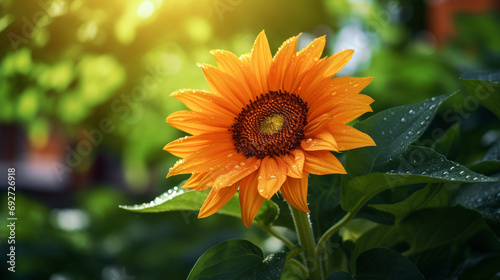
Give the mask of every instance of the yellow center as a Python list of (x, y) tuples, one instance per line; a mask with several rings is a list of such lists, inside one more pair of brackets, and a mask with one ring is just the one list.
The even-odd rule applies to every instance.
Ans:
[(263, 120), (260, 126), (260, 131), (266, 134), (274, 134), (278, 132), (283, 126), (285, 118), (282, 114), (272, 114)]

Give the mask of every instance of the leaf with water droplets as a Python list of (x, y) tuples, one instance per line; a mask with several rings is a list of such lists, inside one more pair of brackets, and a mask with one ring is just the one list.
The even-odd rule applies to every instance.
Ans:
[[(479, 211), (483, 216), (486, 223), (496, 235), (496, 236), (500, 238), (500, 182), (494, 182), (496, 183), (475, 184), (471, 184), (463, 186), (460, 188), (456, 197), (455, 202), (464, 206), (465, 207)], [(500, 172), (494, 175), (494, 177), (500, 178)]]
[[(173, 211), (199, 211), (204, 202), (207, 197), (210, 190), (202, 191), (187, 190), (176, 187), (155, 198), (153, 201), (137, 205), (121, 205), (120, 208), (134, 212), (151, 213)], [(264, 226), (271, 226), (277, 218), (279, 214), (278, 206), (274, 202), (265, 200), (259, 212), (253, 221)], [(232, 199), (216, 213), (232, 216), (239, 218), (241, 217), (239, 197), (237, 192)]]
[(486, 176), (472, 171), (463, 166), (448, 160), (442, 155), (431, 149), (418, 146), (410, 146), (407, 150), (393, 157), (383, 166), (378, 166), (374, 173), (353, 178), (348, 183), (343, 185), (341, 194), (342, 208), (348, 212), (358, 207), (360, 200), (365, 202), (378, 193), (391, 188), (404, 185), (423, 183), (451, 182), (464, 183), (487, 182), (495, 182), (499, 179)]
[(460, 150), (460, 127), (458, 123), (452, 126), (437, 139), (433, 144), (432, 148), (439, 153), (442, 154), (448, 158), (453, 160), (457, 158)]
[(436, 112), (439, 105), (454, 94), (430, 98), (418, 103), (391, 108), (376, 114), (369, 118), (356, 124), (355, 127), (371, 136), (377, 146), (352, 150), (347, 153), (346, 166), (349, 176), (357, 176), (371, 173), (375, 169), (386, 164), (392, 156), (397, 155), (406, 150), (408, 146), (417, 140), (425, 132)]

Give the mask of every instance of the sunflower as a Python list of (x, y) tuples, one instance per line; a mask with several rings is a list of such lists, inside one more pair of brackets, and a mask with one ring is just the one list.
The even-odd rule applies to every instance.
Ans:
[(325, 36), (317, 38), (300, 51), (296, 50), (299, 35), (291, 38), (284, 42), (273, 58), (264, 30), (256, 38), (251, 52), (238, 57), (229, 51), (212, 50), (218, 67), (199, 63), (211, 91), (182, 89), (171, 94), (191, 109), (172, 113), (166, 121), (174, 127), (192, 135), (173, 141), (163, 149), (181, 158), (170, 170), (167, 177), (179, 174), (192, 174), (182, 188), (200, 191), (211, 189), (199, 213), (199, 218), (210, 216), (224, 206), (238, 190), (243, 223), (249, 228), (265, 199), (269, 200), (279, 191), (291, 206), (308, 213), (307, 194), (309, 174), (346, 174), (341, 162), (329, 151), (338, 152), (376, 144), (371, 137), (346, 124), (367, 112), (372, 112), (370, 104), (374, 101), (371, 97), (358, 93), (369, 84), (373, 77), (334, 77), (353, 55), (353, 50), (345, 50), (328, 57), (320, 58), (325, 44)]

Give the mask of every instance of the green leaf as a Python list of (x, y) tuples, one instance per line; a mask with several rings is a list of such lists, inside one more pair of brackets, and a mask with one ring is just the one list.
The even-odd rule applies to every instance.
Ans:
[(458, 156), (458, 152), (460, 149), (460, 127), (458, 123), (457, 123), (452, 126), (444, 133), (442, 134), (440, 138), (435, 141), (432, 147), (434, 150), (450, 159), (456, 159)]
[(189, 280), (210, 279), (231, 280), (262, 279), (279, 280), (281, 276), (285, 264), (287, 252), (280, 252), (270, 255), (264, 259), (262, 251), (252, 243), (248, 241), (239, 239), (234, 239), (225, 241), (207, 250), (198, 260), (191, 271), (187, 279)]
[(389, 109), (376, 114), (365, 120), (356, 124), (355, 127), (371, 136), (377, 146), (352, 150), (347, 153), (346, 166), (349, 176), (358, 176), (380, 171), (391, 158), (400, 154), (407, 149), (409, 145), (419, 139), (431, 122), (440, 104), (452, 95), (442, 95), (444, 96), (434, 97), (415, 104), (400, 106)]
[(411, 214), (401, 221), (400, 226), (400, 231), (410, 246), (409, 251), (404, 255), (413, 255), (428, 250), (462, 240), (469, 237), (483, 228), (484, 224), (481, 216), (478, 212), (464, 208), (460, 206), (442, 208), (429, 208), (420, 210)]
[(399, 280), (403, 279), (408, 280), (424, 280), (423, 276), (412, 262), (400, 254), (392, 250), (384, 248), (375, 248), (366, 251), (360, 254), (356, 261), (357, 272), (355, 276), (349, 276), (349, 274), (345, 272), (336, 272), (328, 276), (326, 280), (387, 280), (391, 279), (395, 280)]
[(356, 272), (355, 261), (360, 254), (365, 251), (373, 248), (382, 247), (389, 248), (403, 241), (403, 240), (395, 226), (391, 226), (379, 225), (364, 233), (361, 237), (356, 240), (354, 250), (351, 256), (351, 271)]
[[(151, 213), (171, 211), (199, 211), (209, 193), (209, 190), (203, 191), (198, 191), (186, 190), (176, 187), (159, 196), (149, 203), (145, 203), (138, 205), (131, 205), (127, 206), (123, 205), (119, 206), (120, 208), (134, 212), (147, 213)], [(265, 200), (259, 212), (253, 222), (266, 226), (271, 226), (277, 218), (279, 214), (279, 209), (275, 203), (271, 201)], [(238, 192), (234, 197), (223, 207), (217, 213), (236, 217), (240, 219), (241, 215)]]
[(470, 97), (474, 99), (475, 102), (478, 102), (495, 114), (500, 118), (500, 83), (484, 80), (460, 79), (460, 80)]
[(379, 172), (353, 178), (349, 183), (343, 186), (341, 196), (342, 208), (347, 211), (351, 211), (357, 208), (362, 203), (367, 201), (376, 194), (390, 188), (405, 185), (421, 183), (450, 182), (493, 182), (498, 180), (474, 172), (461, 165), (448, 160), (443, 156), (431, 149), (418, 146), (410, 146), (403, 152), (388, 159), (384, 166), (380, 166), (379, 170), (385, 173)]
[[(500, 238), (500, 181), (495, 183), (490, 183), (472, 184), (461, 187), (455, 199), (456, 203), (463, 205), (465, 207), (479, 211), (483, 216), (486, 223), (495, 234)], [(500, 178), (500, 173), (496, 173), (494, 177)]]
[(495, 142), (492, 146), (481, 160), (472, 164), (469, 168), (474, 171), (477, 171), (486, 174), (491, 174), (495, 173), (500, 172), (500, 141)]
[(415, 192), (403, 201), (397, 203), (391, 204), (380, 204), (368, 205), (376, 209), (393, 214), (396, 221), (400, 220), (412, 212), (423, 208), (442, 207), (448, 205), (448, 193), (446, 189), (442, 187), (433, 184), (429, 184), (424, 188), (420, 190)]

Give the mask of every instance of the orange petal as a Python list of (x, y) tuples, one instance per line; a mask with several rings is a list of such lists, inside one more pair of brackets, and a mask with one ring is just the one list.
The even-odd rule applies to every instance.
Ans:
[[(374, 101), (371, 97), (358, 93), (367, 86), (371, 81), (373, 77), (365, 77), (361, 78), (353, 77), (339, 77), (329, 80), (327, 80), (317, 84), (316, 88), (312, 89), (309, 95), (304, 97), (304, 101), (306, 101), (310, 107), (312, 112), (316, 112), (316, 108), (321, 107), (328, 103), (333, 102), (333, 100), (342, 100), (344, 99), (360, 101), (369, 104), (373, 103)], [(321, 109), (317, 111), (323, 111)]]
[(234, 145), (230, 142), (228, 143), (221, 143), (217, 145), (210, 146), (197, 151), (186, 158), (178, 161), (170, 170), (167, 176), (168, 177), (175, 175), (181, 174), (198, 173), (202, 173), (218, 169), (225, 165), (228, 157), (237, 153), (234, 148)]
[(207, 64), (197, 64), (202, 70), (209, 86), (212, 91), (219, 94), (231, 104), (231, 112), (237, 115), (243, 107), (247, 102), (244, 95), (240, 93), (245, 91), (245, 86), (241, 86), (243, 81), (238, 81), (230, 75), (226, 73), (219, 69)]
[(190, 109), (194, 111), (207, 113), (228, 118), (234, 118), (236, 115), (230, 110), (231, 106), (224, 98), (209, 91), (201, 90), (194, 90), (183, 89), (174, 92), (170, 95), (176, 98), (184, 104)]
[(306, 140), (302, 140), (301, 145), (302, 148), (307, 151), (314, 151), (323, 150), (334, 151), (338, 151), (338, 146), (336, 141), (332, 134), (326, 131), (322, 131), (322, 132), (315, 134), (313, 138), (309, 138)]
[(278, 157), (272, 156), (268, 156), (261, 160), (261, 165), (259, 171), (258, 182), (258, 186), (259, 194), (263, 197), (269, 200), (280, 188), (283, 183), (287, 177), (287, 165)]
[(325, 125), (330, 122), (333, 118), (332, 116), (326, 113), (318, 117), (312, 118), (310, 118), (310, 113), (308, 116), (308, 122), (306, 126), (305, 127), (305, 136), (309, 138), (320, 130), (323, 130)]
[(333, 136), (336, 140), (338, 144), (339, 151), (343, 151), (362, 147), (369, 146), (376, 146), (376, 145), (372, 138), (368, 135), (348, 125), (335, 123), (331, 123), (333, 124), (328, 125), (329, 130)]
[(309, 95), (314, 94), (317, 90), (317, 85), (321, 84), (324, 81), (328, 81), (342, 69), (352, 57), (354, 50), (344, 50), (321, 60), (305, 74), (300, 83), (298, 87), (299, 93), (306, 99), (310, 99)]
[(220, 172), (217, 178), (214, 182), (214, 187), (218, 188), (222, 188), (235, 183), (241, 180), (249, 175), (259, 169), (260, 165), (260, 160), (255, 157), (245, 158), (242, 154), (242, 158), (237, 160), (236, 162), (231, 162), (227, 165), (225, 169)]
[(181, 158), (185, 158), (197, 151), (212, 145), (217, 145), (222, 142), (232, 142), (232, 133), (228, 131), (224, 132), (212, 133), (207, 133), (199, 135), (187, 137), (183, 137), (173, 141), (167, 144), (163, 149), (176, 156)]
[(305, 157), (304, 171), (308, 173), (319, 175), (334, 174), (347, 174), (344, 168), (338, 159), (328, 151), (310, 151), (305, 154), (306, 158)]
[(241, 211), (241, 217), (243, 222), (247, 228), (250, 228), (252, 222), (259, 211), (264, 201), (263, 197), (259, 195), (257, 188), (257, 173), (253, 173), (246, 177), (240, 182), (239, 195)]
[(356, 110), (359, 109), (364, 109), (363, 113), (371, 110), (370, 103), (372, 102), (366, 102), (369, 100), (363, 98), (364, 95), (357, 94), (354, 96), (334, 98), (336, 97), (327, 98), (323, 98), (323, 103), (317, 103), (310, 105), (310, 113), (307, 118), (312, 120), (317, 117), (323, 115), (328, 115), (333, 116), (338, 115), (344, 112), (348, 112), (352, 108)]
[(222, 208), (226, 204), (227, 204), (234, 195), (238, 189), (238, 185), (235, 185), (225, 188), (217, 190), (213, 187), (201, 208), (199, 213), (198, 218), (202, 218), (207, 217), (213, 214)]
[(299, 39), (300, 33), (298, 36), (292, 37), (283, 43), (278, 50), (274, 57), (270, 67), (269, 84), (269, 90), (272, 91), (285, 90), (283, 83), (285, 77), (285, 73), (292, 60), (295, 56), (296, 52), (298, 37)]
[(251, 67), (257, 78), (257, 81), (260, 86), (260, 93), (266, 93), (269, 91), (268, 86), (268, 79), (269, 71), (272, 60), (272, 56), (267, 38), (264, 31), (261, 31), (257, 37), (251, 52)]
[(305, 157), (303, 152), (301, 150), (297, 149), (293, 150), (286, 155), (282, 156), (282, 158), (283, 162), (287, 165), (288, 171), (287, 175), (290, 177), (295, 178), (301, 178), (303, 174), (303, 169)]
[(373, 111), (369, 104), (359, 101), (349, 100), (344, 103), (340, 104), (338, 103), (333, 105), (331, 109), (332, 113), (333, 120), (338, 123), (348, 123), (352, 121), (362, 115), (368, 112), (372, 112)]
[(307, 202), (308, 178), (308, 174), (304, 173), (302, 177), (298, 179), (292, 178), (288, 178), (280, 189), (281, 193), (287, 202), (293, 207), (307, 213), (310, 213)]
[(201, 190), (205, 190), (211, 187), (211, 185), (202, 185), (201, 183), (203, 179), (207, 174), (208, 173), (195, 173), (190, 176), (190, 177), (182, 187), (182, 188), (187, 189), (194, 189), (199, 191)]
[(204, 133), (219, 132), (223, 132), (230, 128), (234, 121), (228, 118), (220, 117), (222, 116), (217, 117), (214, 115), (211, 116), (203, 113), (185, 110), (175, 112), (168, 116), (166, 120), (170, 125), (176, 128), (193, 135), (198, 135)]
[(212, 50), (211, 52), (214, 56), (218, 65), (219, 69), (235, 78), (235, 80), (240, 81), (240, 86), (241, 92), (238, 93), (242, 95), (241, 100), (245, 101), (253, 99), (254, 95), (251, 89), (248, 84), (244, 82), (245, 80), (245, 66), (243, 62), (234, 54), (228, 51), (220, 50)]
[(325, 35), (315, 39), (307, 46), (305, 48), (298, 52), (295, 58), (291, 67), (288, 67), (284, 83), (284, 88), (290, 92), (297, 93), (297, 88), (301, 80), (304, 75), (319, 59), (323, 51), (326, 41)]

